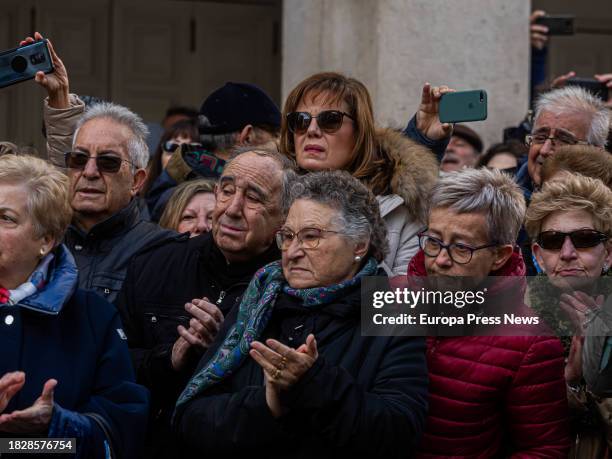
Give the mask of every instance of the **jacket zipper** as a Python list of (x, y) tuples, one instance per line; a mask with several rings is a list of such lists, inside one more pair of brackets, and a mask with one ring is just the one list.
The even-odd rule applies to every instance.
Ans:
[(220, 305), (223, 301), (227, 293), (228, 292), (236, 288), (244, 286), (248, 286), (250, 284), (247, 282), (239, 282), (237, 283), (232, 285), (226, 290), (224, 290), (220, 291), (219, 296), (216, 302), (215, 303), (216, 305)]

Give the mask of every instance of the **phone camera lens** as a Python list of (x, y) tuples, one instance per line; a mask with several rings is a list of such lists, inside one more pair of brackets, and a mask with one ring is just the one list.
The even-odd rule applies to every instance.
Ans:
[(484, 102), (484, 94), (481, 90), (480, 95), (480, 101), (481, 103)]
[(37, 65), (45, 62), (46, 60), (45, 55), (42, 53), (36, 53), (30, 56), (30, 61), (33, 65)]
[(22, 73), (27, 69), (28, 63), (26, 59), (22, 56), (17, 56), (11, 60), (11, 67), (14, 71), (18, 73)]

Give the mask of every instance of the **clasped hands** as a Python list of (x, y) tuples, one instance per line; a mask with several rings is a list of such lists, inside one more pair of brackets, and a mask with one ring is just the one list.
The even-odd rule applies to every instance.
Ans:
[(287, 409), (281, 402), (280, 394), (294, 386), (313, 365), (318, 357), (318, 352), (316, 340), (313, 334), (309, 334), (305, 343), (295, 350), (273, 339), (268, 339), (265, 344), (255, 340), (251, 345), (250, 356), (263, 368), (266, 393), (266, 401), (273, 416), (278, 417), (286, 413)]
[(22, 389), (25, 383), (26, 377), (24, 372), (17, 371), (4, 374), (0, 379), (0, 431), (15, 434), (46, 434), (52, 417), (54, 401), (54, 390), (57, 384), (57, 380), (51, 378), (45, 382), (41, 395), (30, 407), (23, 410), (17, 410), (10, 413), (3, 413), (13, 396)]

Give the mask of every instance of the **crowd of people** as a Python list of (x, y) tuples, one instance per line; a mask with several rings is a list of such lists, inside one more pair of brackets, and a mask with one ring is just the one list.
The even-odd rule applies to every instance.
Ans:
[[(7, 141), (0, 143), (0, 356), (0, 437), (77, 438), (77, 458), (163, 458), (250, 454), (268, 457), (332, 457), (342, 454), (373, 457), (550, 458), (605, 458), (612, 454), (612, 337), (612, 285), (605, 282), (612, 264), (612, 155), (605, 149), (610, 135), (612, 100), (604, 101), (561, 78), (535, 98), (533, 119), (525, 139), (505, 141), (486, 149), (482, 138), (469, 125), (440, 122), (439, 100), (454, 89), (426, 83), (404, 130), (376, 126), (369, 89), (358, 79), (329, 71), (308, 76), (290, 91), (281, 110), (259, 86), (231, 81), (209, 94), (198, 111), (182, 107), (169, 109), (157, 150), (149, 152), (147, 127), (136, 113), (116, 103), (71, 94), (67, 69), (49, 41), (55, 72), (34, 78), (48, 93), (43, 105), (47, 149), (43, 159)], [(478, 284), (492, 278), (490, 297), (539, 312), (557, 332), (520, 336), (370, 336), (362, 333), (362, 283), (376, 275), (389, 290), (397, 278), (470, 277)], [(543, 310), (535, 297), (528, 306), (527, 275), (536, 275), (550, 283), (543, 301), (556, 307)], [(535, 48), (545, 41), (545, 29), (532, 27)], [(43, 39), (38, 32), (20, 44)], [(612, 74), (601, 78), (612, 88)]]

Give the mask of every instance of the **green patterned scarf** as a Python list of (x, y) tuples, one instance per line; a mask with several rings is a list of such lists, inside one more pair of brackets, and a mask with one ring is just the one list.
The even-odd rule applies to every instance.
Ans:
[(280, 261), (273, 262), (260, 269), (254, 276), (242, 297), (236, 322), (229, 331), (225, 339), (211, 360), (198, 372), (191, 379), (177, 401), (177, 408), (186, 403), (206, 389), (231, 375), (242, 363), (249, 354), (251, 343), (259, 338), (263, 332), (272, 314), (273, 306), (278, 295), (281, 291), (291, 296), (302, 299), (303, 307), (311, 307), (329, 303), (345, 295), (347, 291), (360, 284), (362, 277), (374, 275), (377, 270), (377, 263), (374, 258), (370, 258), (362, 269), (354, 278), (332, 286), (304, 289), (296, 289), (289, 287), (284, 278)]

